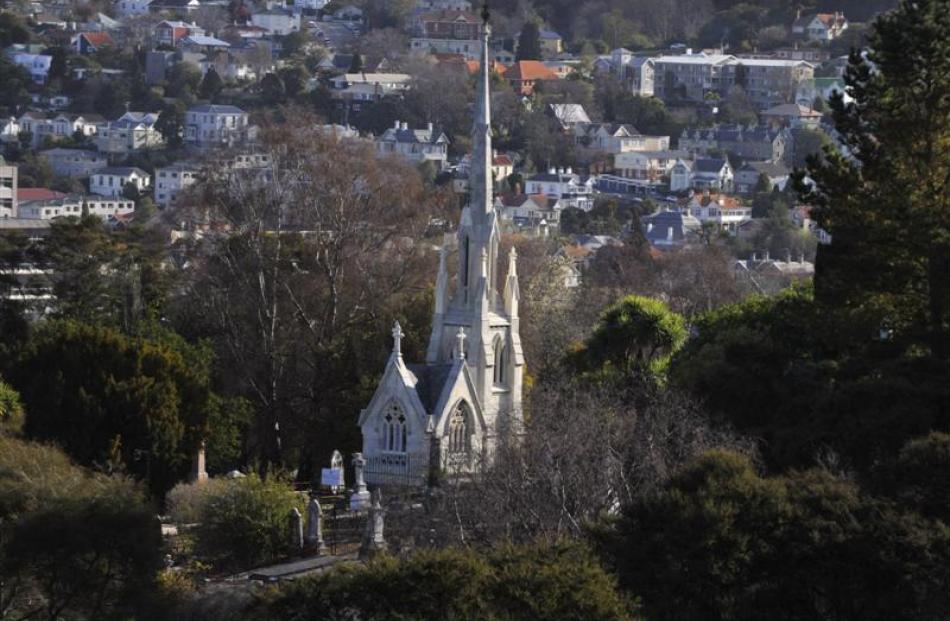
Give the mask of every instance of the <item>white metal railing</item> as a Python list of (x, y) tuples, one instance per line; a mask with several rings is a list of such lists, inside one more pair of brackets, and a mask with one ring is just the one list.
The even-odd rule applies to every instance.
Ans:
[(364, 476), (367, 484), (374, 485), (409, 486), (424, 485), (428, 477), (428, 456), (424, 454), (396, 453), (382, 453), (382, 454), (366, 457), (366, 464), (364, 468)]

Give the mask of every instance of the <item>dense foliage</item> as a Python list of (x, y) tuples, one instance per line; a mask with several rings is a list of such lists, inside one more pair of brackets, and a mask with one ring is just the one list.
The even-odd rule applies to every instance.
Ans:
[(673, 312), (661, 301), (630, 294), (605, 309), (582, 350), (576, 353), (582, 367), (608, 376), (619, 374), (622, 378), (637, 377), (661, 379), (672, 355), (685, 342), (687, 335), (686, 323), (683, 317)]
[(816, 205), (815, 217), (834, 242), (819, 249), (815, 284), (818, 299), (841, 312), (872, 317), (883, 327), (892, 330), (894, 341), (907, 348), (907, 356), (930, 355), (943, 360), (950, 358), (950, 200), (946, 192), (950, 171), (950, 79), (950, 14), (946, 0), (903, 2), (898, 10), (880, 17), (871, 30), (868, 53), (852, 55), (844, 80), (855, 100), (846, 105), (840, 96), (831, 99), (832, 115), (840, 138), (850, 157), (826, 147), (824, 157), (809, 159), (808, 173), (815, 186), (804, 188), (804, 199)]
[(162, 494), (188, 471), (190, 459), (222, 403), (213, 399), (209, 384), (210, 352), (187, 344), (178, 336), (155, 328), (155, 338), (130, 337), (112, 329), (64, 321), (41, 324), (20, 356), (9, 379), (20, 392), (27, 412), (25, 431), (30, 438), (57, 442), (67, 453), (83, 465), (123, 469), (148, 481), (149, 488)]
[(509, 621), (533, 621), (539, 619), (562, 619), (566, 621), (619, 621), (633, 619), (632, 608), (616, 590), (614, 581), (585, 549), (577, 545), (560, 544), (552, 546), (518, 547), (503, 548), (485, 555), (461, 549), (417, 553), (403, 562), (383, 556), (361, 568), (343, 568), (318, 576), (298, 581), (259, 603), (252, 619), (282, 618), (291, 621), (317, 620), (338, 621), (357, 618), (366, 621), (390, 619), (443, 619)]
[(37, 616), (50, 619), (89, 619), (128, 618), (149, 608), (154, 577), (160, 562), (161, 539), (154, 513), (137, 487), (128, 478), (90, 473), (72, 464), (62, 452), (54, 448), (26, 442), (0, 432), (0, 618), (25, 619)]
[(276, 560), (290, 552), (289, 512), (295, 507), (303, 513), (305, 503), (285, 480), (275, 476), (263, 479), (253, 474), (247, 477), (216, 484), (205, 492), (196, 507), (199, 525), (195, 532), (197, 553), (220, 569), (237, 569), (251, 567)]
[(661, 492), (634, 503), (626, 512), (609, 544), (608, 556), (614, 559), (623, 585), (642, 595), (647, 618), (659, 620), (772, 619), (940, 619), (950, 605), (946, 588), (950, 574), (950, 530), (944, 523), (923, 518), (888, 502), (866, 495), (853, 483), (823, 470), (796, 471), (781, 477), (760, 477), (748, 459), (728, 452), (711, 452), (677, 475)]

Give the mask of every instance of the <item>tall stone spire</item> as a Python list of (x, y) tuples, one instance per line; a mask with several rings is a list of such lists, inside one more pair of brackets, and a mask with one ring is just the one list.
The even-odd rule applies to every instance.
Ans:
[(489, 41), (491, 33), (488, 4), (486, 0), (481, 13), (483, 21), (480, 70), (477, 88), (472, 135), (473, 152), (470, 173), (470, 189), (472, 213), (473, 220), (477, 222), (493, 209), (492, 162), (490, 81), (491, 61), (489, 53)]

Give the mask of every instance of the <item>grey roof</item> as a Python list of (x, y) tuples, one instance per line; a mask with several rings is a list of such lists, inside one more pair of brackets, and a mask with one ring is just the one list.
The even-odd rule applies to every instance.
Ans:
[(108, 167), (97, 170), (94, 174), (98, 175), (105, 175), (128, 176), (134, 173), (146, 177), (150, 176), (147, 172), (137, 167)]
[(453, 368), (452, 364), (431, 365), (421, 364), (410, 364), (406, 367), (416, 376), (418, 382), (415, 388), (420, 400), (428, 413), (432, 413), (435, 407)]
[(688, 128), (683, 130), (682, 138), (693, 140), (712, 140), (718, 142), (756, 142), (773, 141), (781, 132), (765, 125), (760, 125), (745, 127), (740, 125), (722, 124), (707, 128)]
[(201, 104), (188, 109), (188, 112), (222, 114), (244, 114), (245, 112), (241, 109), (232, 105), (206, 104)]
[(194, 34), (196, 35), (190, 35), (183, 39), (182, 44), (188, 45), (219, 47), (230, 47), (229, 43), (211, 36)]
[(38, 152), (39, 154), (45, 157), (54, 156), (70, 156), (77, 157), (81, 156), (90, 159), (105, 159), (107, 157), (95, 151), (86, 149), (57, 147)]
[(611, 123), (589, 123), (583, 128), (584, 134), (592, 135), (596, 133), (602, 128), (611, 136), (616, 136), (623, 130), (630, 136), (637, 136), (641, 135), (638, 129), (629, 124)]
[(727, 163), (727, 161), (721, 158), (697, 158), (692, 167), (693, 171), (705, 173), (719, 173)]
[(50, 222), (46, 220), (19, 218), (0, 218), (0, 230), (19, 230), (42, 229), (49, 229), (51, 226)]
[[(647, 240), (651, 242), (663, 242), (667, 241), (682, 242), (689, 236), (690, 232), (696, 229), (699, 223), (692, 215), (675, 210), (664, 210), (655, 214), (643, 217), (641, 220)], [(673, 236), (671, 241), (668, 236), (670, 227), (673, 229)]]
[(148, 4), (149, 6), (162, 7), (184, 7), (188, 6), (191, 0), (154, 0)]
[(780, 163), (764, 161), (762, 162), (748, 162), (741, 168), (744, 170), (752, 170), (759, 174), (765, 174), (770, 177), (780, 177), (789, 175), (790, 173), (789, 168)]
[(400, 143), (435, 144), (448, 141), (446, 135), (437, 129), (400, 129), (390, 128), (378, 139), (389, 142), (392, 141)]
[(105, 123), (106, 119), (101, 115), (97, 113), (81, 113), (61, 112), (56, 114), (52, 118), (56, 118), (62, 116), (72, 120), (76, 120), (81, 118), (88, 122), (99, 123)]
[(590, 123), (590, 119), (588, 115), (581, 104), (565, 103), (550, 103), (549, 109), (559, 121), (575, 123)]

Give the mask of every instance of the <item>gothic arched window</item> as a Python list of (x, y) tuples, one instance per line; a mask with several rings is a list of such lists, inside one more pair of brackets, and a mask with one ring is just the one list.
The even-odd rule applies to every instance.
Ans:
[(499, 338), (495, 340), (494, 349), (494, 376), (493, 380), (495, 384), (500, 385), (506, 384), (506, 370), (508, 362), (508, 351), (505, 342), (503, 338)]
[(454, 410), (451, 416), (448, 427), (448, 452), (451, 454), (468, 453), (469, 449), (469, 409), (466, 403), (462, 400)]
[(390, 452), (406, 453), (407, 448), (407, 421), (402, 409), (399, 404), (393, 401), (386, 407), (383, 417), (383, 450)]

